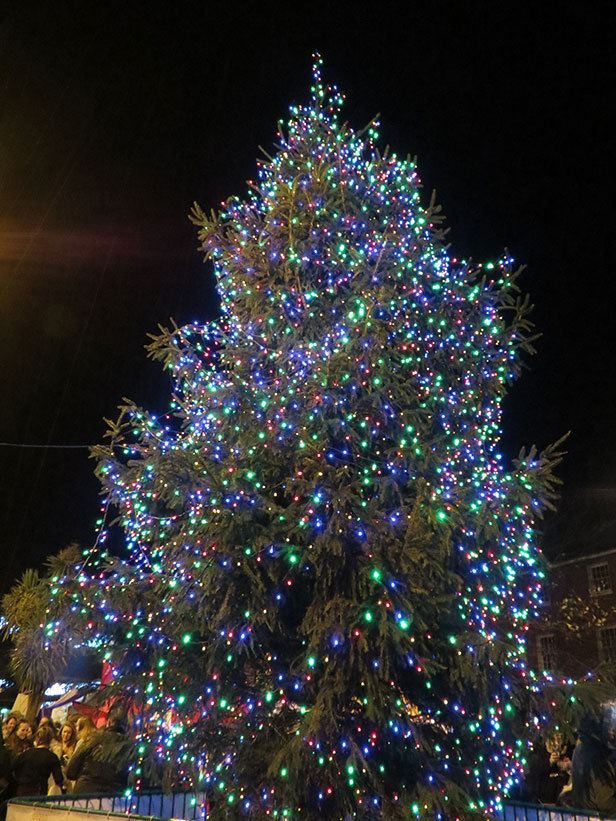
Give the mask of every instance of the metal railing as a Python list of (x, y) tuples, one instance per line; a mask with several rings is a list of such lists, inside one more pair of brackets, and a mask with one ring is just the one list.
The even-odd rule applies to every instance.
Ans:
[[(139, 821), (167, 821), (171, 819), (183, 819), (187, 821), (206, 821), (208, 812), (205, 793), (196, 791), (165, 793), (160, 791), (142, 791), (137, 793), (123, 794), (72, 794), (16, 798), (11, 799), (10, 804), (52, 810), (67, 810), (91, 814), (120, 815)], [(503, 821), (616, 821), (616, 816), (590, 810), (552, 805), (534, 804), (508, 800), (503, 802)]]
[(597, 811), (570, 807), (544, 804), (534, 804), (508, 800), (503, 802), (503, 821), (616, 821), (615, 816)]
[(184, 819), (184, 821), (202, 821), (207, 818), (207, 806), (205, 794), (193, 791), (185, 792), (164, 793), (159, 791), (142, 791), (128, 794), (69, 794), (54, 796), (15, 797), (8, 803), (52, 810), (57, 809), (109, 815), (117, 814), (134, 818), (161, 819)]

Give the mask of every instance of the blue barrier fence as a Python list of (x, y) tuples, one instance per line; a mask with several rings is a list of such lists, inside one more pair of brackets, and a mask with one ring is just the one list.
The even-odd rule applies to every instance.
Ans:
[(615, 816), (594, 811), (569, 807), (561, 807), (553, 805), (540, 805), (521, 802), (504, 801), (503, 806), (503, 813), (504, 821), (616, 821)]
[[(142, 821), (181, 819), (185, 821), (207, 821), (208, 812), (205, 794), (200, 792), (183, 792), (165, 793), (158, 791), (145, 791), (128, 795), (123, 794), (117, 795), (84, 794), (15, 798), (10, 801), (10, 805), (24, 806), (32, 808), (67, 810), (91, 814), (120, 815)], [(503, 821), (616, 821), (616, 816), (583, 809), (506, 801), (503, 804)]]
[(10, 801), (10, 805), (24, 805), (52, 810), (59, 809), (92, 813), (114, 814), (152, 819), (184, 819), (184, 821), (202, 821), (207, 818), (207, 806), (204, 793), (195, 792), (181, 792), (169, 793), (145, 791), (128, 795), (122, 794), (118, 795), (84, 794), (14, 798)]

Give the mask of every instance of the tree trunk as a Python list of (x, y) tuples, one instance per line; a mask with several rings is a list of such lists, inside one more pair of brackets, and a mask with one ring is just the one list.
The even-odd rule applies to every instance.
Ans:
[(28, 704), (26, 712), (26, 719), (31, 722), (35, 723), (44, 694), (44, 690), (37, 688), (28, 693)]

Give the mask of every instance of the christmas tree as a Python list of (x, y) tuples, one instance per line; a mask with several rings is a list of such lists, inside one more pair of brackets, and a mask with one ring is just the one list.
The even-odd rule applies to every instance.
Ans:
[[(532, 526), (552, 492), (553, 452), (523, 454), (508, 470), (499, 453), (502, 401), (530, 346), (527, 301), (519, 297), (511, 258), (478, 267), (450, 256), (436, 206), (423, 203), (415, 162), (376, 149), (377, 122), (357, 133), (339, 119), (343, 96), (323, 83), (317, 58), (310, 105), (294, 107), (272, 156), (264, 156), (246, 199), (230, 198), (218, 213), (193, 212), (205, 258), (213, 262), (221, 303), (219, 320), (162, 330), (149, 347), (174, 379), (170, 411), (158, 417), (128, 402), (110, 431), (111, 446), (97, 449), (106, 511), (117, 510), (130, 558), (112, 560), (106, 553), (107, 513), (95, 551), (80, 566), (77, 581), (58, 579), (55, 599), (114, 670), (112, 688), (131, 699), (140, 759), (133, 770), (137, 788), (147, 780), (146, 763), (170, 773), (174, 784), (200, 786), (208, 793), (208, 818), (386, 819), (460, 817), (490, 813), (521, 776), (529, 694), (535, 685), (525, 659), (525, 636), (541, 602), (541, 567)], [(60, 620), (49, 620), (48, 633), (62, 629)]]

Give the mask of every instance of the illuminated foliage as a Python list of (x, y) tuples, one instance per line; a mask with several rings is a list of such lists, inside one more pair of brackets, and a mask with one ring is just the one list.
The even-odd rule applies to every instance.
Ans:
[(526, 632), (541, 603), (541, 574), (532, 525), (551, 492), (551, 453), (522, 455), (509, 470), (498, 452), (503, 397), (529, 346), (526, 302), (518, 298), (511, 258), (478, 267), (452, 257), (444, 244), (437, 207), (422, 205), (415, 163), (376, 149), (377, 122), (358, 134), (338, 119), (343, 96), (323, 83), (317, 59), (310, 105), (293, 108), (273, 155), (262, 160), (247, 199), (231, 198), (209, 217), (196, 206), (193, 213), (206, 259), (214, 263), (222, 312), (217, 321), (164, 330), (150, 345), (150, 355), (163, 362), (173, 379), (171, 410), (160, 417), (127, 403), (110, 433), (112, 447), (97, 449), (106, 505), (117, 510), (131, 559), (121, 563), (105, 555), (106, 514), (97, 551), (85, 560), (73, 589), (72, 615), (87, 625), (83, 636), (113, 664), (115, 686), (133, 698), (142, 763), (134, 775), (143, 784), (146, 760), (156, 768), (165, 763), (174, 783), (203, 785), (213, 818), (453, 818), (491, 812), (522, 772), (525, 707), (533, 681), (525, 661)]
[(28, 694), (27, 719), (34, 721), (39, 711), (45, 690), (58, 679), (66, 667), (71, 643), (67, 635), (63, 635), (62, 640), (50, 641), (44, 626), (47, 612), (56, 580), (74, 566), (82, 554), (76, 544), (72, 544), (60, 551), (57, 555), (49, 557), (46, 563), (47, 572), (43, 577), (35, 570), (26, 570), (22, 576), (2, 598), (0, 621), (3, 639), (10, 639), (12, 646), (10, 657), (10, 670), (20, 691)]

